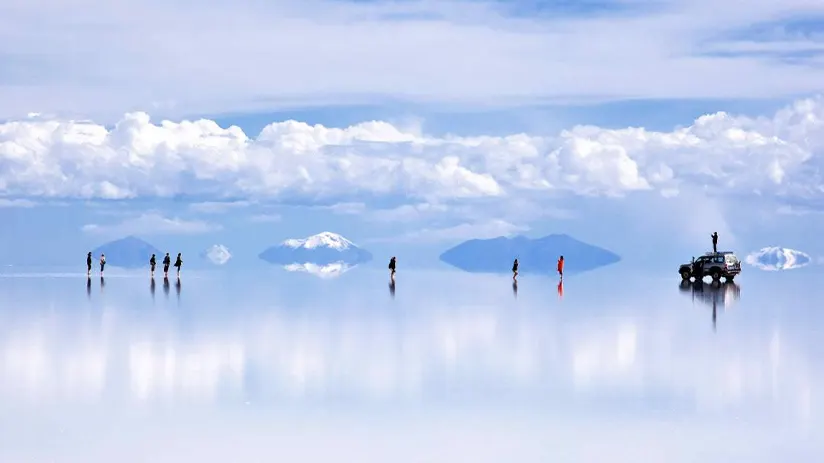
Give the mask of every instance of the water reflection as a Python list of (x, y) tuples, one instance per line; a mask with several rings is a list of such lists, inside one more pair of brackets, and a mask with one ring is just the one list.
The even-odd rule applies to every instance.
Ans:
[[(373, 273), (355, 272), (340, 280), (297, 279), (286, 283), (240, 278), (236, 288), (227, 277), (213, 280), (187, 278), (187, 298), (153, 304), (145, 296), (145, 276), (110, 279), (105, 298), (87, 299), (75, 289), (81, 275), (55, 290), (56, 279), (27, 282), (0, 280), (0, 404), (15, 420), (0, 420), (0, 461), (179, 461), (160, 441), (202, 450), (197, 461), (255, 461), (256, 456), (236, 454), (243, 447), (289, 459), (284, 450), (297, 428), (317, 431), (293, 452), (332, 446), (332, 454), (301, 461), (420, 461), (422, 452), (433, 452), (427, 461), (540, 462), (563, 446), (566, 461), (765, 461), (764, 452), (779, 452), (766, 461), (787, 461), (786, 454), (773, 449), (791, 449), (795, 462), (820, 460), (822, 379), (818, 329), (824, 318), (817, 306), (823, 291), (811, 289), (804, 300), (790, 304), (782, 297), (799, 291), (746, 280), (747, 294), (738, 310), (727, 311), (717, 334), (710, 332), (708, 312), (689, 310), (693, 301), (675, 292), (672, 283), (611, 277), (584, 281), (590, 291), (575, 290), (560, 304), (561, 281), (536, 278), (513, 304), (509, 275), (485, 278), (404, 273), (404, 297), (388, 302), (381, 268)], [(738, 286), (705, 284), (680, 288), (703, 308), (714, 304), (719, 311), (740, 297)], [(117, 455), (137, 453), (151, 441), (154, 453), (119, 460)], [(107, 454), (105, 445), (115, 422), (118, 439)], [(376, 432), (386, 451), (372, 459)], [(625, 445), (634, 436), (644, 436), (642, 446)], [(711, 453), (694, 442), (716, 442)], [(363, 442), (363, 455), (351, 449), (351, 442)]]

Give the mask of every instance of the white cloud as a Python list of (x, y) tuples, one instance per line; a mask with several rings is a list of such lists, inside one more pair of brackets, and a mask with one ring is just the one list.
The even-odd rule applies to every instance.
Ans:
[(769, 118), (734, 117), (723, 112), (698, 118), (692, 126), (659, 133), (636, 127), (618, 130), (586, 126), (573, 127), (553, 137), (519, 134), (503, 137), (435, 137), (406, 133), (385, 122), (371, 122), (340, 129), (289, 121), (269, 125), (253, 140), (235, 126), (224, 130), (211, 121), (151, 123), (146, 113), (129, 114), (111, 130), (93, 123), (50, 120), (8, 122), (0, 126), (0, 194), (22, 197), (71, 197), (100, 198), (169, 197), (181, 194), (226, 198), (273, 199), (302, 197), (310, 201), (356, 195), (399, 196), (426, 202), (460, 201), (494, 197), (519, 199), (527, 195), (557, 195), (568, 193), (591, 196), (615, 196), (637, 191), (652, 191), (671, 197), (676, 190), (715, 196), (726, 193), (759, 197), (773, 195), (804, 200), (824, 198), (819, 172), (824, 166), (824, 97), (799, 101)]
[(189, 209), (195, 212), (214, 214), (219, 214), (230, 210), (249, 207), (252, 204), (248, 201), (207, 201), (203, 202), (193, 203), (189, 205)]
[(146, 235), (183, 234), (199, 234), (219, 230), (221, 226), (197, 220), (185, 220), (177, 217), (169, 218), (154, 212), (149, 212), (136, 217), (129, 218), (117, 223), (103, 224), (87, 224), (82, 227), (83, 232), (106, 235), (129, 235), (133, 234)]
[(513, 235), (517, 233), (528, 231), (529, 227), (517, 225), (498, 219), (474, 223), (467, 223), (441, 228), (425, 228), (418, 231), (411, 231), (399, 236), (368, 240), (372, 242), (405, 242), (428, 243), (455, 241), (470, 239), (486, 239)]
[(325, 265), (319, 265), (311, 263), (296, 263), (283, 266), (284, 270), (291, 272), (298, 272), (307, 273), (323, 279), (330, 279), (339, 277), (343, 274), (356, 267), (355, 265), (350, 265), (344, 262), (336, 262)]
[[(12, 56), (0, 88), (1, 116), (73, 111), (108, 114), (128, 108), (154, 109), (168, 113), (220, 113), (288, 106), (370, 102), (387, 97), (432, 103), (484, 105), (623, 98), (697, 98), (775, 97), (820, 90), (820, 70), (758, 55), (728, 56), (729, 52), (816, 50), (821, 44), (819, 37), (783, 34), (761, 41), (720, 38), (757, 23), (814, 15), (824, 7), (808, 0), (757, 0), (743, 13), (735, 1), (688, 1), (654, 2), (654, 6), (620, 1), (633, 12), (564, 15), (558, 12), (512, 16), (504, 14), (512, 5), (495, 2), (332, 2), (324, 0), (261, 2), (215, 0), (193, 8), (189, 2), (143, 2), (126, 0), (104, 9), (84, 8), (95, 28), (76, 18), (77, 2), (41, 1), (17, 3), (0, 14), (0, 56)], [(76, 50), (88, 50), (89, 57), (53, 52), (63, 46), (68, 33)], [(232, 27), (211, 28), (215, 17)], [(290, 63), (289, 72), (283, 72), (282, 63)], [(531, 7), (519, 2), (515, 9)]]
[(746, 256), (745, 262), (762, 270), (771, 271), (787, 270), (800, 268), (809, 265), (813, 259), (806, 253), (796, 250), (779, 247), (765, 247), (757, 251), (753, 252)]
[(256, 223), (272, 223), (279, 222), (283, 219), (280, 215), (276, 214), (256, 214), (249, 218), (250, 221)]
[(213, 263), (217, 265), (223, 265), (229, 261), (232, 257), (232, 256), (227, 247), (223, 245), (216, 244), (210, 247), (205, 251), (204, 251), (203, 255)]
[(29, 208), (37, 206), (37, 202), (25, 199), (16, 199), (0, 198), (0, 208)]

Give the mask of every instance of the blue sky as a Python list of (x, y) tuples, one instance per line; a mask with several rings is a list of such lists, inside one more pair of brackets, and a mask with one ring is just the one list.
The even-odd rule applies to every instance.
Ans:
[(65, 264), (107, 240), (135, 233), (160, 247), (197, 254), (212, 244), (224, 244), (241, 260), (282, 239), (335, 230), (379, 255), (407, 253), (420, 265), (434, 262), (439, 252), (463, 240), (519, 233), (533, 236), (560, 231), (643, 262), (672, 262), (704, 250), (712, 230), (741, 255), (768, 245), (801, 249), (818, 261), (824, 252), (813, 231), (824, 225), (821, 152), (824, 147), (824, 101), (818, 97), (824, 83), (824, 6), (806, 1), (755, 1), (745, 9), (730, 1), (505, 2), (501, 1), (301, 1), (257, 2), (125, 1), (103, 7), (84, 0), (0, 5), (0, 172), (0, 263)]

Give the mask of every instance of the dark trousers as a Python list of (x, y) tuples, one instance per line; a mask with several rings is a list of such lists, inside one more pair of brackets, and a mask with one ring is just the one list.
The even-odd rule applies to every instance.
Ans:
[(713, 242), (713, 252), (716, 253), (717, 253), (717, 242)]

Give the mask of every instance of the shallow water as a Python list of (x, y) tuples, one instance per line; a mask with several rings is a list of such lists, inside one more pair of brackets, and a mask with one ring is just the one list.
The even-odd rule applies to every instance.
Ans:
[(253, 275), (230, 276), (215, 272), (187, 272), (180, 281), (157, 278), (153, 289), (143, 272), (108, 272), (103, 285), (98, 277), (63, 271), (0, 273), (0, 462), (355, 461), (359, 462), (734, 461), (817, 461), (824, 456), (821, 359), (821, 275), (807, 271), (772, 273), (747, 269), (736, 285), (681, 287), (678, 275), (626, 277), (626, 270), (618, 267), (567, 277), (562, 289), (554, 278), (522, 276), (515, 294), (510, 277), (447, 272), (400, 272), (392, 295), (385, 272), (356, 268), (334, 280), (273, 270)]

